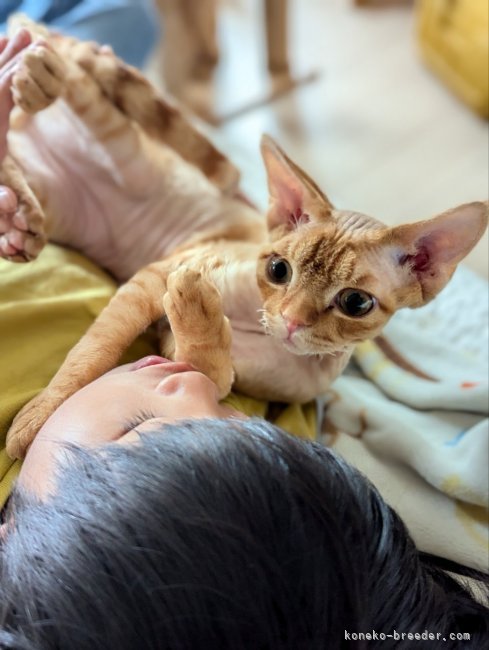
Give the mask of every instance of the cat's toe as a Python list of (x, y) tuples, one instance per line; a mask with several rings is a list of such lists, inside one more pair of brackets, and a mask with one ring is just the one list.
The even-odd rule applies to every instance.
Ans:
[(168, 275), (167, 284), (167, 290), (176, 310), (179, 311), (182, 301), (189, 303), (199, 292), (198, 286), (201, 280), (201, 276), (200, 272), (191, 269), (185, 266), (182, 266)]
[(221, 298), (217, 288), (198, 271), (182, 266), (177, 270), (170, 274), (168, 278), (167, 285), (168, 292), (173, 300), (174, 308), (177, 312), (181, 312), (185, 317), (199, 321), (203, 319), (208, 322), (213, 321), (216, 316), (219, 320), (222, 316), (222, 309)]
[(20, 205), (12, 212), (7, 212), (0, 210), (0, 257), (15, 262), (25, 262), (30, 261), (36, 258), (44, 246), (46, 239), (44, 234), (42, 221), (37, 214), (33, 214), (25, 205)]
[(198, 282), (202, 277), (201, 273), (183, 265), (168, 275), (168, 289), (174, 291), (181, 291), (188, 290)]
[(35, 44), (26, 50), (19, 71), (14, 75), (12, 92), (15, 103), (27, 113), (35, 113), (49, 106), (61, 93), (65, 75), (65, 66), (58, 54), (48, 47), (42, 44)]

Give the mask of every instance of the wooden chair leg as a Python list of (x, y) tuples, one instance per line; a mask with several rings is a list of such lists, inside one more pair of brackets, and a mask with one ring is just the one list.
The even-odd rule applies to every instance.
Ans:
[(287, 27), (287, 19), (288, 9), (287, 0), (265, 0), (265, 12), (266, 34), (268, 61), (268, 68), (271, 74), (289, 74), (288, 48)]
[(161, 16), (163, 36), (162, 42), (163, 56), (163, 75), (167, 89), (177, 97), (188, 82), (194, 79), (203, 80), (210, 79), (218, 60), (218, 51), (216, 29), (217, 0), (155, 0)]
[(197, 44), (196, 52), (198, 56), (195, 62), (193, 73), (194, 78), (203, 79), (210, 79), (219, 59), (219, 51), (217, 41), (217, 0), (200, 0), (192, 5), (192, 10), (193, 26), (194, 34)]

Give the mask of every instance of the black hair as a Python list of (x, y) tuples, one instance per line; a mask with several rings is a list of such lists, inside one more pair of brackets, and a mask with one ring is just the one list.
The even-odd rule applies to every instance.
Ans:
[[(488, 610), (463, 587), (418, 552), (401, 520), (360, 473), (324, 446), (296, 439), (263, 421), (195, 420), (161, 428), (132, 445), (114, 444), (93, 450), (72, 449), (59, 472), (56, 493), (42, 502), (16, 488), (9, 506), (10, 527), (1, 549), (0, 647), (27, 650), (200, 650), (298, 650), (407, 647), (400, 634), (442, 634), (446, 641), (417, 641), (415, 648), (483, 648), (489, 634)], [(456, 639), (461, 634), (471, 634), (470, 642)]]

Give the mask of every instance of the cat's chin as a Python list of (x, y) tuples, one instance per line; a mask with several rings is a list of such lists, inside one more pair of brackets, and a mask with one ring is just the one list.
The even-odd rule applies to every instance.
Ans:
[(314, 357), (333, 356), (333, 357), (344, 354), (346, 352), (350, 351), (351, 347), (347, 345), (339, 346), (328, 346), (319, 348), (308, 346), (300, 342), (301, 341), (295, 342), (284, 338), (282, 341), (283, 346), (290, 352), (299, 356), (310, 356)]
[(282, 341), (283, 346), (290, 352), (297, 355), (305, 356), (309, 354), (309, 353), (300, 346), (295, 343), (292, 340), (284, 339)]

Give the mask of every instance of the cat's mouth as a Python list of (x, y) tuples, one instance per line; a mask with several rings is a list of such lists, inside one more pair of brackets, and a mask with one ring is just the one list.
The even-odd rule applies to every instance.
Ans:
[(293, 351), (297, 351), (298, 347), (294, 341), (289, 337), (283, 339), (283, 344), (286, 348), (291, 350)]
[(347, 351), (350, 347), (347, 345), (339, 345), (332, 342), (324, 342), (320, 345), (318, 345), (305, 339), (299, 334), (288, 335), (282, 338), (282, 343), (286, 349), (294, 354), (304, 356), (314, 356), (335, 355)]
[(282, 343), (287, 350), (297, 355), (305, 356), (318, 354), (323, 352), (320, 350), (316, 349), (316, 346), (312, 345), (299, 334), (293, 333), (294, 334), (287, 333), (287, 335), (282, 337)]
[(315, 342), (308, 340), (307, 328), (290, 332), (281, 318), (271, 316), (263, 312), (260, 321), (266, 333), (271, 336), (280, 341), (283, 346), (291, 353), (302, 356), (332, 355), (343, 351), (344, 346), (336, 345), (331, 341), (322, 340), (320, 346)]

